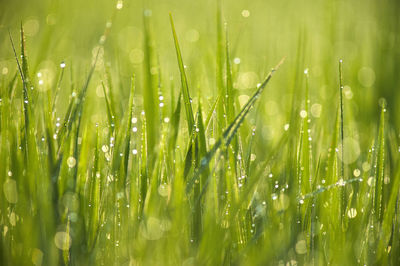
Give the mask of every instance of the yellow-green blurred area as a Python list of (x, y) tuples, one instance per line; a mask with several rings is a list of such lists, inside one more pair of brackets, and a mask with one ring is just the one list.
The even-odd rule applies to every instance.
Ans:
[[(260, 82), (272, 66), (284, 56), (288, 57), (286, 63), (264, 102), (266, 115), (283, 124), (291, 107), (292, 93), (303, 86), (302, 76), (303, 70), (309, 68), (311, 95), (311, 101), (322, 105), (320, 116), (324, 118), (334, 117), (338, 84), (338, 60), (343, 58), (345, 91), (349, 107), (360, 122), (369, 122), (378, 115), (378, 98), (385, 97), (393, 117), (399, 100), (400, 42), (400, 3), (396, 1), (247, 1), (235, 0), (222, 2), (223, 19), (227, 24), (233, 62), (237, 72), (234, 87), (239, 90), (237, 96), (245, 95)], [(179, 78), (168, 14), (173, 13), (187, 71), (192, 95), (216, 96), (216, 60), (217, 48), (216, 25), (216, 1), (29, 1), (1, 1), (0, 40), (0, 65), (2, 76), (13, 75), (16, 68), (7, 31), (11, 31), (17, 40), (21, 21), (26, 33), (28, 56), (31, 69), (44, 75), (44, 88), (48, 79), (53, 79), (60, 63), (65, 60), (68, 70), (71, 65), (77, 74), (87, 72), (101, 37), (109, 25), (109, 31), (99, 65), (106, 63), (116, 77), (116, 82), (122, 86), (121, 96), (127, 96), (130, 77), (134, 71), (140, 81), (142, 77), (144, 55), (143, 14), (151, 17), (151, 23), (164, 88), (173, 84), (178, 88)], [(100, 84), (98, 79), (90, 85), (96, 87)], [(83, 80), (86, 75), (77, 75), (77, 79)], [(176, 81), (170, 82), (171, 76)]]

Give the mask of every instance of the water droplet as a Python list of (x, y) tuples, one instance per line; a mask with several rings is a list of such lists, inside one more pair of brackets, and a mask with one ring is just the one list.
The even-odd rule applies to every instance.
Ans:
[(163, 197), (167, 197), (169, 194), (169, 185), (165, 184), (161, 184), (158, 188), (158, 193)]
[(348, 216), (350, 219), (355, 218), (357, 214), (357, 210), (355, 208), (351, 208), (350, 210), (349, 208), (347, 215), (348, 213)]
[(11, 179), (8, 179), (4, 182), (3, 186), (3, 190), (5, 197), (8, 202), (13, 204), (17, 203), (18, 199), (17, 185), (15, 180)]
[(243, 9), (241, 13), (242, 17), (246, 18), (250, 16), (250, 11), (245, 9), (244, 11)]
[(40, 249), (34, 248), (32, 251), (32, 263), (36, 266), (40, 266), (42, 265), (43, 257), (43, 253)]
[(344, 182), (343, 178), (339, 179), (339, 180), (336, 184), (339, 186), (344, 186), (345, 184), (345, 180)]
[(321, 114), (322, 109), (322, 105), (320, 104), (316, 103), (312, 105), (311, 108), (311, 115), (316, 118), (319, 118)]
[(305, 254), (307, 251), (307, 245), (305, 240), (300, 240), (296, 243), (295, 250), (297, 254)]
[(359, 177), (361, 173), (362, 172), (358, 169), (354, 169), (353, 174), (355, 177)]
[(11, 212), (11, 214), (9, 216), (9, 221), (11, 225), (12, 226), (16, 226), (17, 218), (16, 214), (14, 213), (16, 212)]
[(135, 149), (133, 149), (132, 152), (133, 155), (135, 155), (139, 152)]
[(241, 63), (241, 59), (237, 57), (236, 58), (235, 57), (233, 61), (234, 63), (235, 64), (240, 64)]
[(76, 160), (75, 158), (71, 156), (71, 158), (70, 156), (67, 160), (67, 164), (69, 168), (73, 168), (76, 164)]
[(284, 126), (284, 130), (287, 131), (288, 131), (288, 130), (290, 126), (289, 124), (285, 124)]
[(56, 233), (54, 239), (56, 247), (62, 250), (69, 250), (69, 249), (71, 245), (71, 239), (70, 235), (66, 232), (61, 231)]
[(108, 145), (102, 145), (102, 148), (101, 148), (104, 153), (108, 152), (109, 150), (109, 149)]
[(123, 2), (124, 1), (120, 0), (117, 2), (116, 9), (118, 9), (119, 10), (123, 8)]
[(306, 118), (307, 116), (307, 111), (303, 110), (300, 111), (300, 115), (302, 118)]

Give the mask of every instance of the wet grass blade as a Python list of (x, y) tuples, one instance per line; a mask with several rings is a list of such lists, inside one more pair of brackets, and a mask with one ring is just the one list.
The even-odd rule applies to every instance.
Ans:
[(170, 15), (170, 20), (175, 47), (181, 78), (181, 90), (184, 102), (184, 105), (185, 109), (189, 135), (193, 133), (192, 132), (194, 124), (194, 117), (191, 102), (187, 79), (184, 66), (177, 36), (171, 12)]
[(159, 83), (159, 68), (157, 62), (157, 58), (153, 36), (150, 23), (150, 17), (145, 14), (143, 15), (144, 25), (144, 43), (145, 51), (144, 49), (145, 63), (145, 84), (146, 88), (143, 93), (144, 107), (147, 126), (146, 125), (148, 159), (150, 163), (154, 163), (154, 153), (159, 140), (160, 118), (158, 99)]
[(115, 130), (115, 116), (113, 110), (112, 106), (111, 108), (111, 103), (109, 98), (107, 94), (106, 88), (104, 82), (102, 82), (102, 86), (105, 100), (107, 109), (107, 114), (110, 130), (111, 128), (111, 134), (112, 136)]
[(383, 203), (383, 193), (384, 189), (383, 188), (385, 169), (385, 116), (386, 108), (384, 104), (383, 105), (381, 111), (380, 119), (380, 123), (378, 133), (378, 146), (377, 163), (377, 167), (375, 192), (375, 213), (379, 221), (382, 220), (384, 208)]

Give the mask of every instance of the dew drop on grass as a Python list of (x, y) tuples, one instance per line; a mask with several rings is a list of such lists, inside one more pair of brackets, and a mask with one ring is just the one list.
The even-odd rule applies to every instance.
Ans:
[(32, 251), (32, 255), (31, 260), (32, 258), (32, 263), (36, 266), (40, 266), (42, 265), (43, 257), (43, 253), (40, 249), (34, 248)]
[(133, 155), (137, 155), (138, 151), (135, 149), (133, 149), (132, 152)]
[(2, 72), (3, 75), (7, 75), (9, 71), (7, 67), (3, 67)]
[(347, 214), (350, 219), (355, 218), (357, 214), (357, 210), (354, 208), (350, 208), (352, 209), (349, 209)]
[(233, 61), (235, 65), (236, 63), (237, 65), (240, 64), (241, 60), (240, 58), (236, 57), (236, 59), (235, 57)]
[(102, 145), (102, 148), (101, 148), (104, 153), (108, 152), (109, 150), (109, 149), (108, 145)]
[(14, 204), (18, 202), (18, 197), (16, 181), (10, 178), (6, 180), (3, 185), (3, 190), (6, 200), (10, 203)]
[(287, 131), (288, 131), (288, 130), (290, 126), (289, 124), (285, 124), (284, 126), (284, 130)]
[(9, 216), (9, 221), (11, 225), (11, 226), (15, 226), (16, 225), (17, 217), (15, 213), (16, 212), (11, 212), (11, 214)]
[(120, 10), (121, 9), (123, 8), (123, 1), (122, 0), (118, 0), (116, 7), (116, 9)]
[(60, 65), (60, 68), (65, 68), (66, 66), (66, 65), (63, 61)]
[(353, 93), (351, 89), (351, 87), (350, 87), (346, 85), (346, 86), (343, 87), (343, 91), (344, 95), (346, 98), (346, 99), (350, 99), (349, 100), (353, 98)]
[(357, 161), (358, 157), (359, 157), (361, 152), (359, 144), (357, 140), (353, 138), (349, 137), (345, 137), (347, 138), (344, 138), (343, 143), (345, 148), (344, 149), (343, 160), (342, 157), (342, 145), (339, 145), (338, 149), (337, 150), (339, 159), (343, 161), (345, 165), (346, 164), (351, 164)]
[(246, 18), (250, 16), (250, 11), (246, 9), (244, 9), (244, 11), (243, 9), (241, 13), (242, 17)]
[(302, 118), (306, 118), (307, 116), (307, 111), (303, 110), (301, 110), (300, 113), (300, 117)]
[(71, 245), (71, 239), (70, 235), (66, 232), (62, 231), (55, 233), (54, 241), (57, 248), (61, 250), (69, 250), (69, 249)]
[(215, 139), (213, 138), (209, 138), (209, 143), (210, 145), (214, 145), (215, 143)]
[(296, 253), (302, 255), (300, 254), (305, 254), (307, 251), (307, 245), (305, 240), (299, 240), (296, 244), (295, 249)]
[(69, 168), (73, 168), (76, 164), (76, 159), (74, 157), (70, 156), (69, 158), (68, 156), (67, 163), (67, 164)]
[(322, 105), (320, 104), (316, 103), (312, 105), (311, 108), (311, 115), (316, 118), (319, 118), (321, 114), (322, 109)]
[(368, 162), (364, 162), (362, 165), (362, 170), (365, 172), (370, 170), (371, 168), (370, 164)]
[(353, 174), (355, 177), (359, 177), (361, 173), (362, 172), (358, 169), (354, 169)]
[(163, 197), (167, 197), (169, 194), (169, 186), (166, 184), (161, 184), (158, 188), (158, 193)]

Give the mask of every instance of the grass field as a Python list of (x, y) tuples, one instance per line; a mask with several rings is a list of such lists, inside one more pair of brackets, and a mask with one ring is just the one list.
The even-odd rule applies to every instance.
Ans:
[(400, 2), (395, 0), (269, 1), (222, 0), (114, 1), (0, 0), (0, 265), (355, 265), (400, 265)]

